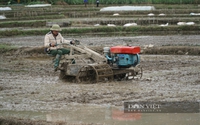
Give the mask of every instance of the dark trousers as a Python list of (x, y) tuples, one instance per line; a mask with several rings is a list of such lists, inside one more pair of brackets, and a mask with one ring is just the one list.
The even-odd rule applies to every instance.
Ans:
[(54, 61), (54, 68), (57, 68), (59, 65), (60, 60), (62, 55), (69, 54), (70, 52), (70, 50), (62, 48), (54, 50), (49, 50), (51, 51), (47, 54), (49, 54), (56, 57)]

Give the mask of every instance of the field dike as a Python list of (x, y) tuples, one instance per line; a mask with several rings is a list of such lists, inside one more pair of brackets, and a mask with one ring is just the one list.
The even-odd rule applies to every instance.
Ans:
[[(154, 54), (163, 55), (200, 55), (200, 46), (163, 46), (159, 47), (141, 47), (141, 53), (139, 54), (151, 54), (156, 55)], [(13, 48), (11, 47), (10, 49), (2, 48), (0, 48), (0, 52), (4, 55), (8, 55), (25, 56), (31, 55), (40, 56), (46, 56), (46, 53), (44, 51), (44, 47), (23, 47), (16, 49), (18, 48)], [(103, 47), (101, 46), (88, 46), (88, 48), (89, 48), (101, 54), (102, 54), (103, 50)]]

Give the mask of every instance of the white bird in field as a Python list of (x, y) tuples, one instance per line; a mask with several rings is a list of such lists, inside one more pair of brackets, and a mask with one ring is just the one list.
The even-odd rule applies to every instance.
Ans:
[(178, 22), (177, 25), (186, 25), (186, 22)]
[(137, 26), (137, 23), (128, 23), (124, 25), (124, 27), (135, 26)]
[(119, 16), (119, 13), (115, 13), (115, 14), (112, 15), (114, 16)]
[(107, 24), (107, 26), (114, 27), (117, 25), (111, 24)]
[(0, 19), (5, 19), (7, 18), (3, 15), (0, 15)]
[(100, 24), (96, 24), (93, 26), (100, 26)]
[(168, 26), (168, 24), (169, 23), (158, 25), (163, 27)]
[(159, 14), (159, 16), (166, 16), (164, 15), (166, 14), (163, 13)]
[(194, 25), (196, 23), (192, 22), (187, 22), (186, 25)]
[(148, 16), (154, 16), (154, 14), (153, 13), (149, 13)]

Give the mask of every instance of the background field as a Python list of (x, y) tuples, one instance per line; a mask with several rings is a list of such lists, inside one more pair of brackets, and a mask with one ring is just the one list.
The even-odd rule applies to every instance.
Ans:
[[(180, 124), (185, 125), (199, 125), (199, 113), (177, 113), (173, 114), (157, 113), (154, 114), (150, 113), (139, 114), (131, 116), (127, 119), (127, 114), (123, 113), (123, 102), (129, 101), (199, 101), (200, 79), (200, 62), (199, 58), (200, 52), (200, 38), (199, 34), (200, 26), (200, 15), (192, 15), (189, 13), (200, 13), (200, 8), (198, 4), (136, 4), (141, 6), (148, 5), (153, 5), (156, 9), (151, 11), (102, 12), (100, 9), (111, 5), (101, 3), (99, 8), (94, 4), (88, 4), (86, 8), (82, 3), (75, 5), (67, 4), (57, 5), (41, 8), (27, 8), (22, 4), (8, 5), (13, 9), (9, 11), (0, 11), (0, 15), (6, 16), (6, 19), (0, 19), (0, 124), (19, 124), (27, 125), (32, 124), (36, 125), (40, 124), (45, 125), (66, 125), (70, 124), (85, 125), (100, 125), (111, 124), (120, 125), (125, 124), (130, 125), (134, 124), (151, 125), (156, 125), (165, 124), (176, 125)], [(78, 84), (59, 79), (59, 72), (53, 72), (52, 58), (45, 54), (43, 45), (44, 35), (48, 32), (50, 27), (55, 23), (60, 24), (63, 30), (62, 34), (67, 40), (76, 39), (80, 40), (82, 44), (102, 54), (103, 47), (122, 45), (141, 46), (141, 64), (143, 68), (143, 77), (139, 80), (130, 80), (106, 82), (102, 82), (94, 84)], [(193, 22), (196, 24), (181, 26), (177, 25), (178, 22)], [(136, 23), (139, 25), (131, 27), (123, 27), (127, 23)], [(125, 5), (136, 5), (134, 4), (112, 4), (112, 6)], [(169, 23), (165, 28), (158, 25)], [(115, 24), (115, 27), (108, 27), (107, 24)], [(113, 16), (114, 13), (119, 13), (119, 16)], [(154, 16), (148, 16), (149, 13), (154, 13)], [(166, 16), (159, 16), (162, 12)], [(93, 26), (100, 23), (99, 27)]]
[[(155, 10), (149, 11), (116, 11), (112, 12), (106, 11), (100, 11), (100, 9), (104, 7), (111, 6), (106, 4), (101, 4), (100, 7), (96, 7), (95, 4), (89, 4), (85, 8), (83, 4), (81, 5), (72, 5), (64, 4), (62, 5), (53, 5), (50, 7), (38, 7), (30, 8), (23, 5), (9, 5), (13, 9), (9, 11), (0, 11), (0, 15), (4, 15), (7, 19), (0, 19), (0, 37), (14, 36), (33, 35), (45, 34), (48, 31), (52, 24), (56, 23), (60, 25), (63, 29), (63, 34), (71, 35), (75, 36), (80, 35), (98, 35), (102, 36), (107, 35), (125, 36), (146, 35), (168, 35), (177, 34), (194, 35), (199, 34), (200, 15), (191, 15), (191, 13), (200, 14), (200, 6), (197, 4), (154, 4)], [(177, 23), (179, 22), (194, 22), (196, 25), (184, 26), (178, 26)], [(137, 23), (138, 25), (134, 27), (124, 27), (122, 26), (127, 23)], [(168, 27), (162, 27), (158, 25), (169, 23)], [(107, 24), (115, 24), (117, 27), (108, 27)], [(152, 4), (137, 4), (140, 6), (150, 5)], [(120, 16), (113, 16), (114, 13), (118, 13)], [(153, 13), (155, 16), (148, 16), (149, 13)], [(94, 24), (100, 24), (100, 27), (95, 27)], [(134, 4), (119, 4), (122, 5), (136, 5)], [(163, 16), (159, 16), (159, 14), (166, 14)], [(116, 4), (112, 4), (112, 6), (117, 6)]]

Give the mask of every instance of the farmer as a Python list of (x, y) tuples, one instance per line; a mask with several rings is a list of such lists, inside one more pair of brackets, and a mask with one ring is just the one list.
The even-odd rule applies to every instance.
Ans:
[(87, 6), (88, 0), (84, 0), (85, 8)]
[(96, 7), (99, 7), (99, 0), (96, 0)]
[(50, 28), (50, 32), (48, 32), (45, 36), (44, 40), (45, 52), (49, 54), (50, 55), (55, 56), (54, 63), (54, 71), (57, 71), (59, 68), (59, 63), (62, 55), (67, 54), (71, 53), (69, 52), (71, 51), (62, 47), (62, 43), (73, 44), (76, 42), (72, 41), (66, 40), (62, 37), (61, 33), (59, 33), (61, 30), (60, 26), (56, 24), (55, 24)]

